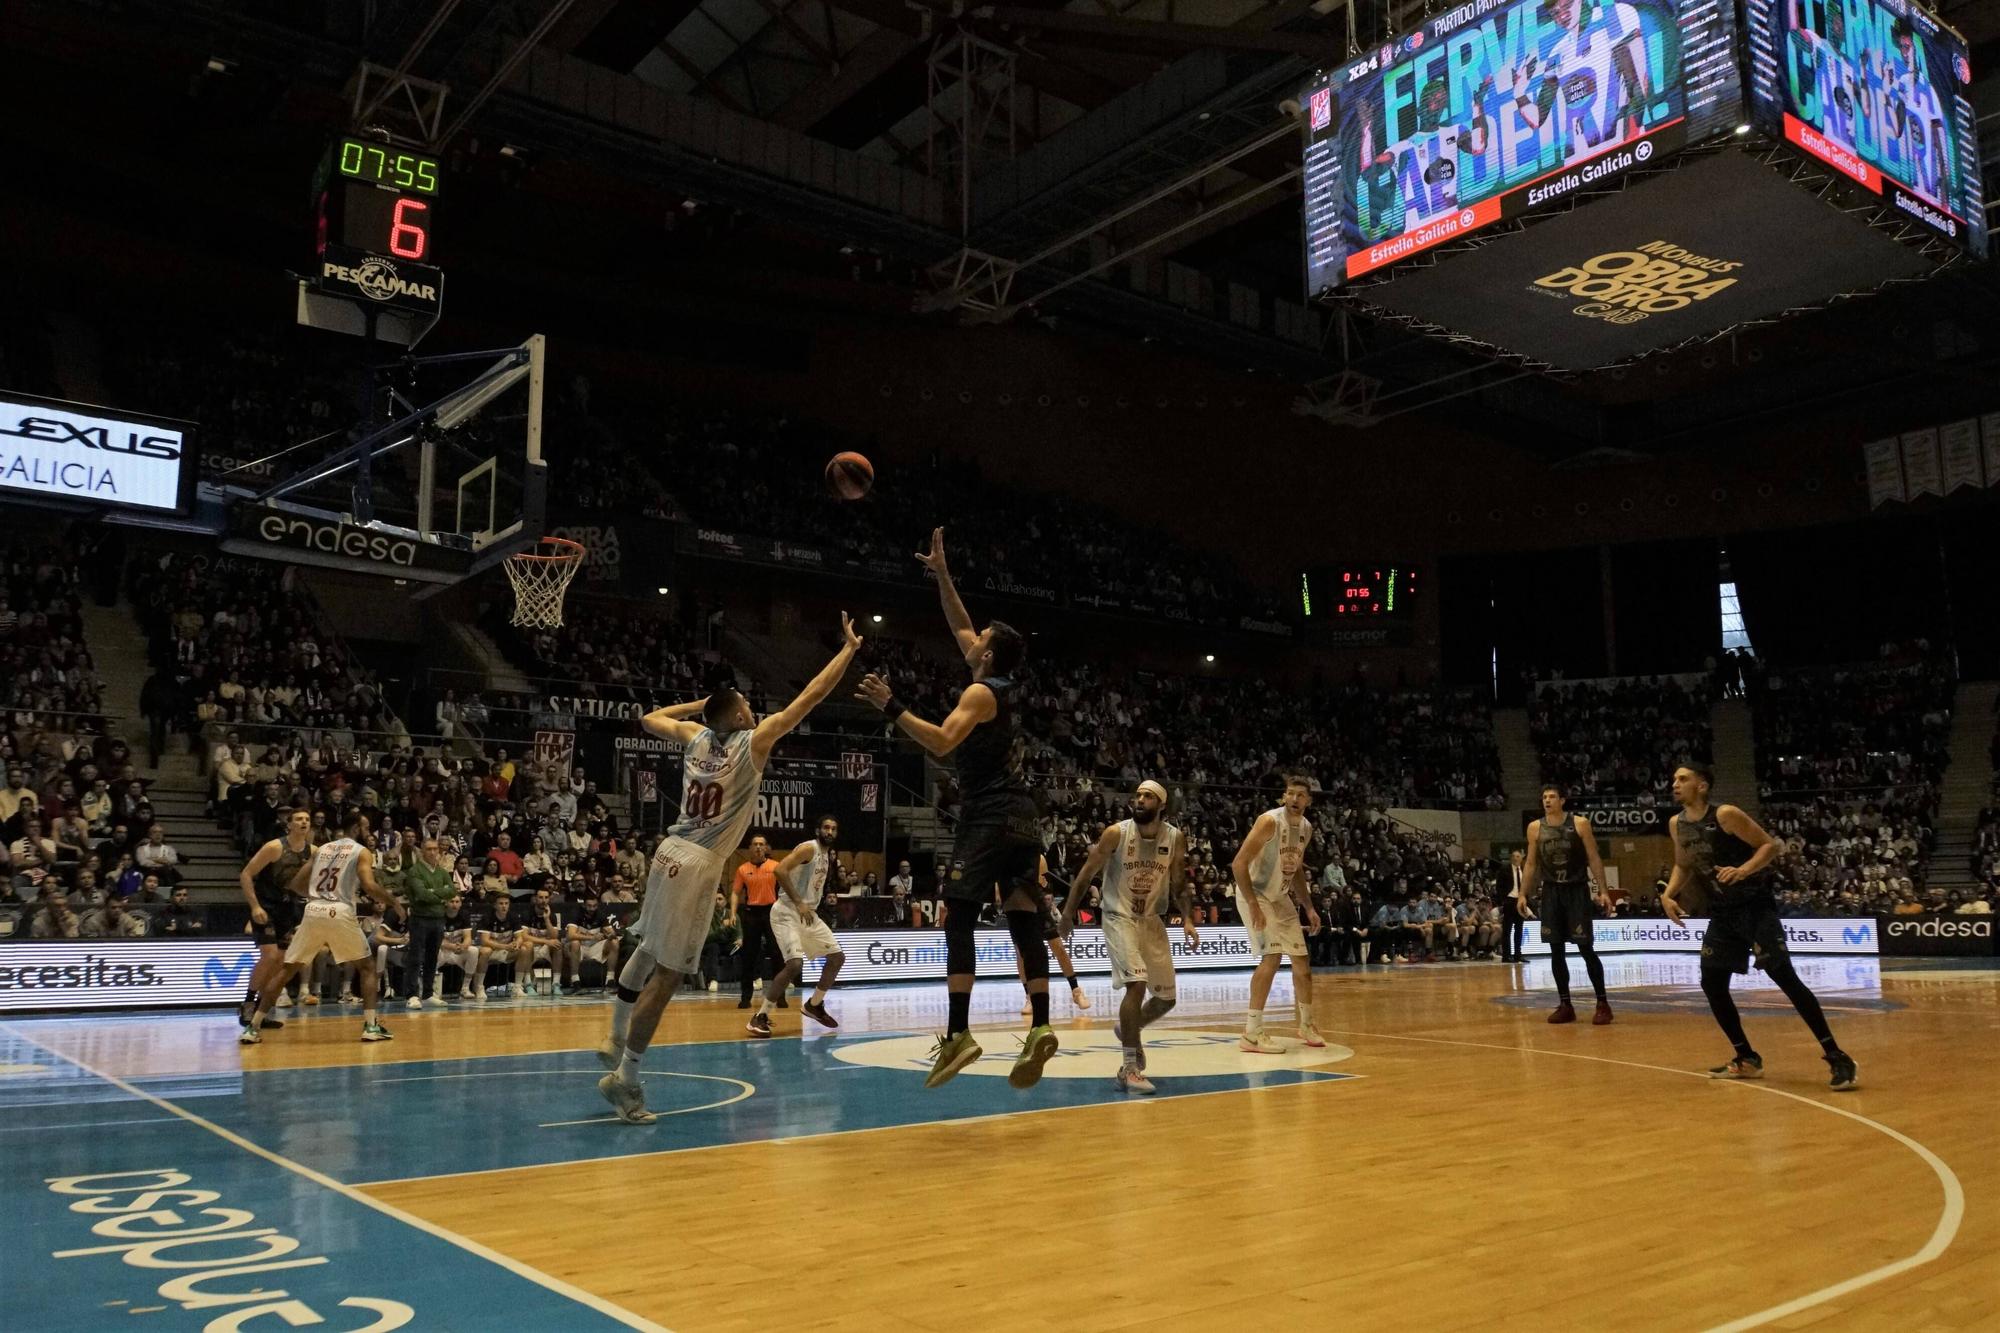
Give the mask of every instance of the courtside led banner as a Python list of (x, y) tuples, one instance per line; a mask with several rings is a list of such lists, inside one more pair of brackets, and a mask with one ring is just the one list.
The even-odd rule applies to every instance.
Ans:
[(1709, 0), (1470, 0), (1314, 78), (1299, 94), (1304, 120), (1304, 242), (1308, 292), (1314, 295), (1500, 221), (1551, 204), (1736, 125), (1743, 101), (1734, 58), (1734, 6)]
[(0, 496), (66, 501), (98, 507), (166, 513), (186, 511), (194, 463), (190, 423), (23, 395), (0, 394)]
[(255, 945), (244, 935), (189, 939), (76, 940), (0, 943), (0, 1013), (152, 1006), (170, 1007), (240, 1003), (257, 955)]
[(1971, 68), (1965, 39), (1926, 11), (1903, 0), (1748, 0), (1750, 97), (1758, 127), (1836, 170), (1920, 226), (1983, 257), (1987, 236)]
[[(1680, 927), (1663, 917), (1602, 919), (1594, 921), (1594, 948), (1601, 953), (1652, 952), (1699, 953), (1708, 925), (1707, 918), (1688, 917)], [(1848, 918), (1828, 919), (1786, 918), (1784, 922), (1788, 947), (1796, 954), (1846, 954), (1875, 955), (1881, 951), (1878, 924), (1873, 918)], [(1551, 952), (1540, 934), (1540, 920), (1530, 920), (1524, 924), (1522, 952), (1545, 957)]]
[[(946, 976), (946, 944), (943, 930), (835, 932), (846, 957), (840, 976), (840, 983), (940, 980)], [(1177, 971), (1250, 967), (1258, 963), (1243, 926), (1200, 927), (1199, 945), (1190, 950), (1180, 926), (1167, 927)], [(976, 975), (981, 978), (1012, 978), (1016, 976), (1015, 947), (1006, 930), (976, 931)], [(1078, 928), (1067, 943), (1078, 975), (1108, 975), (1112, 968), (1101, 930)], [(821, 966), (816, 960), (807, 965), (805, 980), (816, 980)]]

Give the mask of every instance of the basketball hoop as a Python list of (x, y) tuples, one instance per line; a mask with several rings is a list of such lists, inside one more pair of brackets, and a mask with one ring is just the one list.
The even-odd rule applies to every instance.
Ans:
[(563, 594), (588, 553), (582, 544), (568, 539), (544, 536), (531, 549), (511, 555), (505, 560), (507, 574), (516, 595), (516, 604), (511, 623), (517, 626), (552, 628), (562, 626)]

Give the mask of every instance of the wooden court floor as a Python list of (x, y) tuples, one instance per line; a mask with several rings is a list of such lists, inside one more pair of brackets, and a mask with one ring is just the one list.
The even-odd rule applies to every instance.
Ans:
[[(0, 1023), (0, 1191), (27, 1282), (0, 1283), (0, 1328), (286, 1328), (275, 1301), (188, 1307), (185, 1291), (122, 1237), (113, 1190), (163, 1184), (170, 1170), (298, 1246), (266, 1277), (203, 1276), (210, 1290), (289, 1291), (337, 1328), (921, 1329), (1714, 1328), (2000, 1329), (2000, 969), (1853, 959), (1802, 960), (1864, 1082), (1859, 1092), (1831, 1094), (1815, 1043), (1773, 990), (1743, 996), (1749, 1031), (1768, 1063), (1766, 1082), (1728, 1085), (1692, 1075), (1728, 1054), (1702, 1005), (1691, 957), (1610, 959), (1617, 1023), (1547, 1026), (1546, 968), (1476, 964), (1324, 971), (1315, 980), (1326, 1053), (1291, 1052), (1261, 1067), (1233, 1049), (1246, 974), (1183, 977), (1181, 1007), (1151, 1034), (1158, 1098), (1128, 1101), (1110, 1087), (1109, 987), (1093, 982), (1090, 1013), (1055, 1004), (1065, 1048), (1038, 1089), (1018, 1094), (1001, 1077), (1022, 1024), (1016, 985), (982, 982), (977, 1017), (989, 1060), (937, 1093), (921, 1089), (921, 1045), (942, 1020), (941, 985), (836, 991), (839, 1036), (800, 1035), (797, 1007), (779, 1015), (777, 1041), (747, 1041), (732, 996), (689, 996), (673, 1005), (646, 1070), (656, 1126), (609, 1124), (593, 1088), (604, 1007), (586, 1000), (533, 1000), (418, 1014), (387, 1010), (394, 1043), (361, 1046), (352, 1014), (293, 1010), (287, 1030), (243, 1051), (226, 1015), (118, 1016)], [(1291, 994), (1281, 979), (1270, 1023), (1288, 1035)], [(408, 1312), (368, 1323), (369, 1298)]]

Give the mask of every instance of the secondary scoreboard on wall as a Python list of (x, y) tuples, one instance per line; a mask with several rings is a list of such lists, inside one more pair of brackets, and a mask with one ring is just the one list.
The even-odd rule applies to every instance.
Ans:
[(1298, 99), (1305, 113), (1305, 257), (1309, 293), (1318, 294), (1435, 246), (1566, 197), (1738, 123), (1743, 112), (1734, 56), (1734, 6), (1714, 0), (1471, 0), (1314, 78)]
[(315, 175), (313, 193), (316, 211), (315, 284), (320, 291), (395, 310), (435, 315), (441, 307), (442, 272), (437, 257), (436, 228), (443, 173), (436, 156), (390, 143), (345, 134), (328, 146)]
[(1930, 14), (1901, 0), (1748, 0), (1750, 94), (1757, 126), (1857, 182), (1926, 230), (1983, 258), (1988, 242), (1977, 135), (1977, 113), (1971, 99), (1972, 71), (1964, 38)]
[(1417, 571), (1407, 565), (1354, 564), (1318, 567), (1301, 575), (1302, 611), (1305, 617), (1342, 619), (1350, 617), (1402, 619), (1412, 614), (1417, 590)]

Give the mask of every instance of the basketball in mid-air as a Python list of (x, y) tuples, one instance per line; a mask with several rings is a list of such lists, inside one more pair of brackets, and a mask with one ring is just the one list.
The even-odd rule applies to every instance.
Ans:
[(858, 452), (844, 451), (835, 455), (828, 463), (825, 474), (829, 488), (839, 499), (851, 501), (860, 499), (868, 493), (874, 482), (874, 470), (869, 460)]

